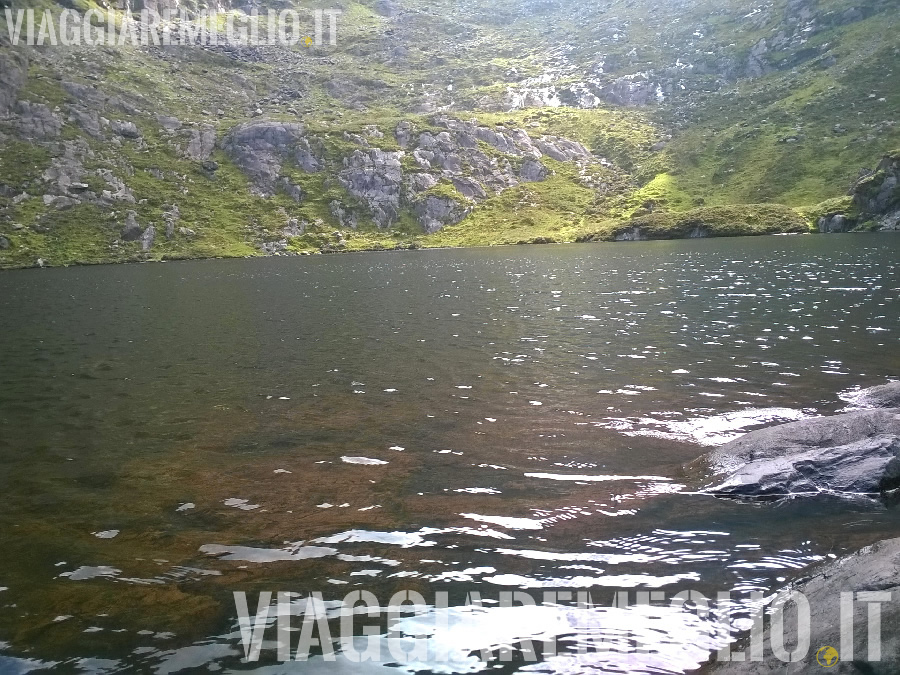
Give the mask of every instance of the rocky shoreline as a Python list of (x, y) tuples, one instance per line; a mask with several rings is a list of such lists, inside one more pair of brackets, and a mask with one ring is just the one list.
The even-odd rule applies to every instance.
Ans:
[(809, 232), (752, 232), (737, 231), (733, 233), (714, 235), (702, 230), (695, 234), (689, 233), (685, 236), (627, 236), (633, 230), (625, 228), (625, 234), (614, 239), (586, 237), (571, 241), (559, 241), (544, 237), (510, 243), (466, 246), (462, 245), (424, 245), (419, 241), (403, 242), (390, 247), (377, 244), (370, 246), (348, 248), (339, 244), (347, 241), (335, 231), (335, 242), (340, 245), (334, 246), (326, 245), (317, 250), (306, 250), (297, 252), (282, 251), (260, 255), (213, 255), (195, 256), (167, 255), (157, 258), (149, 258), (140, 254), (124, 260), (76, 260), (63, 264), (52, 264), (40, 258), (32, 264), (10, 265), (0, 264), (0, 271), (22, 269), (134, 264), (224, 259), (252, 259), (270, 257), (296, 257), (322, 255), (376, 252), (388, 252), (510, 247), (529, 245), (577, 244), (590, 243), (615, 243), (633, 241), (669, 241), (677, 239), (701, 239), (801, 235), (816, 235)]
[[(707, 474), (699, 491), (721, 498), (761, 502), (804, 499), (842, 500), (857, 507), (862, 500), (882, 507), (894, 504), (900, 487), (900, 380), (860, 391), (853, 397), (850, 411), (831, 416), (813, 418), (753, 431), (720, 447), (688, 466), (688, 470)], [(803, 660), (786, 664), (767, 649), (763, 661), (717, 663), (710, 667), (715, 674), (749, 675), (779, 672), (801, 673), (822, 671), (816, 651), (826, 645), (846, 652), (848, 644), (841, 639), (841, 593), (880, 592), (879, 598), (897, 599), (900, 588), (900, 538), (884, 540), (814, 569), (810, 576), (796, 580), (772, 599), (771, 607), (778, 605), (777, 597), (796, 590), (805, 595), (810, 607), (810, 648)], [(900, 606), (885, 600), (881, 606), (881, 648), (869, 651), (869, 625), (865, 601), (854, 604), (853, 654), (842, 653), (833, 673), (895, 674), (900, 671)], [(797, 620), (788, 613), (785, 622), (784, 645), (798, 645)], [(769, 645), (770, 626), (764, 633), (764, 644)]]
[[(759, 675), (777, 673), (803, 674), (824, 672), (825, 668), (817, 661), (818, 651), (828, 645), (839, 651), (839, 661), (830, 667), (827, 672), (840, 673), (862, 673), (868, 675), (896, 675), (900, 670), (900, 606), (895, 602), (880, 602), (880, 648), (870, 643), (869, 630), (871, 618), (868, 614), (868, 601), (854, 602), (852, 654), (842, 647), (840, 592), (872, 593), (871, 598), (900, 598), (900, 537), (881, 541), (816, 568), (810, 577), (795, 582), (789, 589), (803, 594), (809, 602), (810, 612), (809, 650), (804, 659), (786, 664), (768, 651), (763, 661), (717, 663), (710, 671), (716, 675)], [(790, 648), (799, 642), (796, 618), (788, 612), (784, 622), (784, 644)], [(770, 644), (771, 631), (767, 628), (763, 635), (764, 644)]]

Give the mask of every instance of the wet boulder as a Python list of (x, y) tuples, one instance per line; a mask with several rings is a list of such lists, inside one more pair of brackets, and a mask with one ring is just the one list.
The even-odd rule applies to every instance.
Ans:
[(808, 419), (751, 432), (715, 450), (702, 460), (715, 476), (704, 492), (723, 497), (774, 499), (828, 495), (840, 497), (876, 497), (900, 487), (900, 408), (855, 411), (840, 415)]
[(900, 408), (900, 381), (894, 381), (886, 384), (861, 390), (854, 395), (853, 402), (856, 406), (863, 408)]
[[(891, 675), (900, 672), (900, 606), (896, 601), (900, 595), (900, 537), (879, 542), (849, 555), (827, 563), (812, 571), (810, 577), (777, 594), (773, 605), (777, 608), (785, 607), (783, 645), (797, 645), (808, 636), (810, 648), (798, 661), (789, 664), (782, 661), (768, 648), (762, 661), (735, 661), (719, 664), (711, 671), (717, 675), (741, 675), (781, 673), (867, 673), (873, 675)], [(810, 635), (799, 635), (796, 613), (791, 611), (791, 605), (782, 605), (791, 590), (802, 593), (808, 601), (810, 612)], [(842, 634), (842, 593), (855, 592), (851, 630)], [(824, 645), (841, 648), (839, 665), (830, 672), (819, 663)], [(881, 630), (877, 644), (871, 642), (871, 602), (879, 602)], [(767, 628), (763, 636), (764, 645), (771, 645), (771, 629)], [(844, 651), (844, 645), (852, 636), (853, 654)]]

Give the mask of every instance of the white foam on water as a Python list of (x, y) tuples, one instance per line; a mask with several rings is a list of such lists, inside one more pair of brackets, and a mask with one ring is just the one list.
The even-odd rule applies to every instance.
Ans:
[(249, 504), (249, 500), (237, 498), (228, 498), (222, 502), (227, 506), (247, 511), (254, 510), (260, 508), (260, 505), (256, 504)]
[(739, 437), (753, 428), (779, 422), (795, 421), (815, 416), (813, 412), (789, 408), (750, 408), (716, 415), (678, 420), (647, 417), (608, 418), (592, 424), (599, 427), (614, 430), (627, 436), (647, 436), (708, 446), (720, 445)]
[(385, 465), (389, 463), (387, 461), (364, 457), (360, 457), (342, 456), (341, 459), (344, 463), (360, 465), (369, 465), (373, 466), (380, 465)]
[(337, 549), (328, 547), (308, 546), (298, 545), (290, 548), (280, 549), (270, 549), (242, 546), (230, 546), (215, 544), (208, 544), (200, 547), (200, 552), (216, 557), (222, 560), (239, 561), (257, 563), (267, 563), (285, 561), (295, 561), (326, 557), (337, 554)]

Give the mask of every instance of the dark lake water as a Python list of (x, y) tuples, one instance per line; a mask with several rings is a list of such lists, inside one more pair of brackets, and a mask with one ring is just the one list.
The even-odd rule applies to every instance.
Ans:
[[(771, 592), (821, 560), (898, 533), (896, 511), (866, 504), (745, 504), (696, 495), (684, 466), (711, 447), (761, 425), (839, 411), (855, 389), (900, 377), (900, 236), (836, 235), (361, 254), (327, 257), (214, 261), (3, 272), (0, 287), (0, 672), (218, 672), (466, 673), (500, 665), (503, 672), (682, 672), (704, 663), (728, 638), (688, 612), (609, 607), (618, 591), (731, 592), (739, 610), (753, 591)], [(259, 591), (321, 592), (327, 602), (364, 588), (385, 604), (396, 591), (417, 590), (430, 604), (439, 590), (449, 592), (451, 626), (431, 635), (429, 644), (450, 650), (450, 662), (424, 657), (417, 666), (311, 661), (282, 665), (265, 649), (260, 663), (245, 663), (232, 592), (247, 592), (254, 612)], [(560, 637), (560, 648), (537, 663), (483, 663), (480, 654), (535, 635)], [(524, 590), (539, 598), (545, 590), (590, 590), (596, 609), (565, 601), (512, 609), (494, 605), (501, 591)], [(615, 638), (649, 611), (657, 653), (641, 653)], [(581, 641), (597, 636), (614, 638), (610, 650), (578, 654)], [(472, 590), (489, 600), (478, 613), (462, 608)], [(416, 635), (420, 616), (398, 627)]]

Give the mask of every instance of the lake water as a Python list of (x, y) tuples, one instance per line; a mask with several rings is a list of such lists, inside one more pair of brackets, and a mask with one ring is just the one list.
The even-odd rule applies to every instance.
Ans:
[[(819, 561), (897, 533), (896, 511), (866, 504), (746, 504), (695, 494), (683, 466), (715, 445), (761, 425), (840, 411), (854, 389), (900, 376), (900, 236), (835, 235), (432, 251), (13, 271), (0, 273), (0, 673), (52, 668), (65, 672), (285, 672), (398, 673), (398, 667), (321, 659), (279, 666), (273, 651), (264, 649), (260, 663), (245, 663), (232, 592), (246, 591), (253, 613), (259, 591), (321, 592), (327, 602), (364, 588), (384, 604), (398, 591), (416, 590), (431, 604), (440, 590), (449, 593), (450, 625), (429, 635), (429, 653), (407, 671), (476, 672), (486, 666), (506, 672), (682, 672), (705, 662), (729, 637), (710, 628), (712, 618), (659, 606), (610, 607), (616, 592), (661, 591), (732, 592), (737, 629), (752, 591), (771, 592)], [(482, 663), (480, 654), (529, 637), (559, 637), (558, 655), (543, 654), (538, 662)], [(499, 593), (524, 589), (539, 601), (544, 591), (589, 590), (596, 608), (579, 607), (565, 598), (535, 608), (498, 607)], [(396, 628), (410, 635), (426, 632), (422, 617), (409, 617)], [(658, 646), (653, 654), (635, 650), (630, 627)], [(486, 600), (480, 612), (462, 607), (473, 590)], [(596, 637), (610, 640), (607, 650), (578, 649)], [(431, 650), (442, 645), (450, 654), (441, 664)]]

